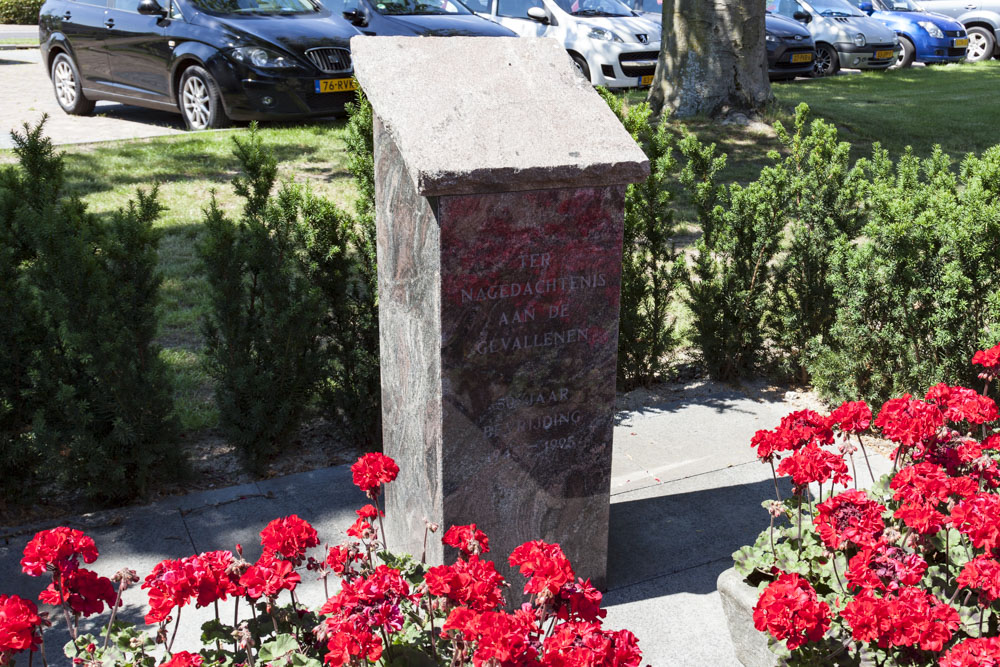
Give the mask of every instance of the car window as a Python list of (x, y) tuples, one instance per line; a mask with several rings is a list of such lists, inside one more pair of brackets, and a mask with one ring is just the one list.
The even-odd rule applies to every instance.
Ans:
[(183, 20), (183, 14), (177, 1), (178, 0), (170, 0), (169, 5), (169, 17), (172, 19)]
[(464, 3), (471, 11), (479, 13), (490, 13), (492, 8), (492, 0), (464, 0)]
[(777, 0), (767, 4), (766, 9), (771, 12), (780, 15), (793, 19), (795, 12), (806, 12), (805, 8), (795, 0)]
[(497, 15), (502, 17), (521, 18), (528, 19), (528, 9), (532, 7), (542, 7), (542, 0), (498, 0), (497, 9)]
[(619, 16), (632, 16), (631, 10), (617, 0), (555, 0), (556, 4), (564, 11), (570, 14), (578, 16), (608, 17)]
[(192, 0), (192, 4), (200, 10), (210, 14), (221, 15), (246, 14), (268, 15), (277, 14), (283, 15), (290, 14), (307, 14), (321, 11), (321, 6), (308, 0)]
[(444, 14), (471, 14), (469, 10), (461, 4), (447, 0), (373, 0), (374, 8), (378, 13), (386, 15), (421, 15)]
[(140, 0), (113, 0), (112, 5), (113, 8), (119, 10), (133, 12), (137, 12)]
[(654, 13), (662, 13), (662, 8), (663, 0), (640, 0), (639, 8), (643, 11)]
[(107, 7), (108, 3), (107, 0), (73, 0), (77, 3), (102, 7)]

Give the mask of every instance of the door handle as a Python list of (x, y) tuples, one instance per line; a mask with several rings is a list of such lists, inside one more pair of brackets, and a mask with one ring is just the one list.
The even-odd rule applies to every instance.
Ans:
[(113, 18), (108, 18), (104, 23), (104, 24), (108, 29), (113, 28), (115, 22)]
[(977, 5), (973, 4), (968, 4), (964, 7), (968, 10), (975, 10), (977, 7)]
[(72, 16), (70, 11), (66, 11), (62, 18), (63, 21), (70, 21)]

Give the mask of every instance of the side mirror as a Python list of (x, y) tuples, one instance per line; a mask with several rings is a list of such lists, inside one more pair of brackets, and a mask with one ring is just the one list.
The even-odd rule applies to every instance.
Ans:
[(361, 9), (357, 7), (353, 9), (343, 11), (342, 15), (347, 20), (354, 25), (359, 26), (364, 26), (368, 24), (367, 19), (364, 13)]
[(861, 2), (859, 5), (859, 9), (869, 15), (874, 14), (874, 8), (873, 3), (869, 2)]
[(807, 24), (811, 21), (813, 17), (809, 12), (801, 11), (796, 11), (793, 15), (794, 19), (803, 23)]
[(137, 8), (137, 11), (140, 15), (166, 17), (167, 15), (167, 10), (160, 5), (157, 0), (141, 0)]
[(544, 24), (548, 24), (549, 20), (548, 16), (544, 9), (536, 6), (537, 7), (530, 7), (527, 11), (527, 16), (531, 19)]

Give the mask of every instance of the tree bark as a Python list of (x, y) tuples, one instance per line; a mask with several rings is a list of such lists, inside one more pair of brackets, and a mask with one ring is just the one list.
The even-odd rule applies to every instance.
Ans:
[(752, 114), (771, 101), (772, 95), (768, 78), (764, 34), (765, 0), (663, 0), (663, 33), (658, 61), (649, 97), (650, 106), (657, 115), (668, 109), (677, 117), (705, 114), (713, 116), (737, 111)]

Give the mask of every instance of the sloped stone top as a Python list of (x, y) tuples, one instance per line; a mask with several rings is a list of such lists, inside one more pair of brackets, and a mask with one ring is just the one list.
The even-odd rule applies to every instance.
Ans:
[(556, 40), (545, 38), (465, 37), (378, 37), (356, 36), (350, 40), (356, 77), (400, 150), (420, 195), (431, 196), (625, 184), (643, 180), (650, 172), (647, 158), (596, 91), (577, 74), (567, 52)]

